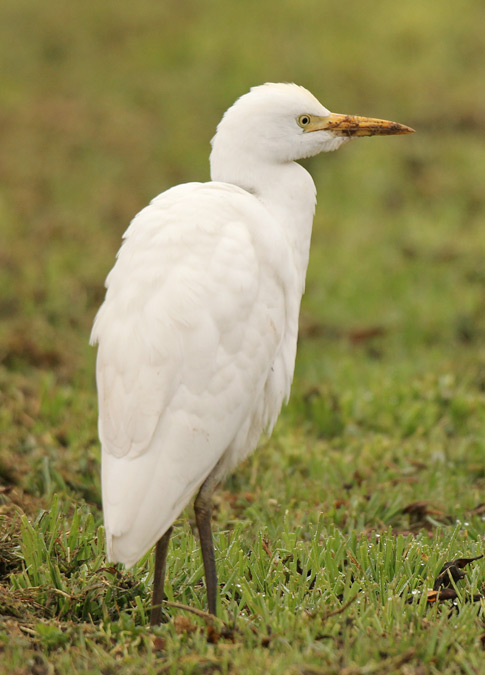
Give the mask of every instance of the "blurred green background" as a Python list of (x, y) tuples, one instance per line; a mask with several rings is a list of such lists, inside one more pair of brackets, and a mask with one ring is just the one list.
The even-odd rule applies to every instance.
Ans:
[(401, 365), (407, 378), (437, 359), (444, 370), (464, 345), (463, 358), (482, 359), (485, 268), (484, 257), (483, 199), (485, 98), (485, 6), (479, 0), (436, 6), (415, 0), (404, 3), (252, 1), (241, 3), (138, 0), (136, 5), (109, 0), (102, 3), (3, 1), (0, 25), (0, 145), (0, 360), (4, 382), (23, 374), (32, 382), (41, 372), (76, 387), (77, 396), (93, 394), (93, 351), (86, 346), (92, 319), (103, 297), (103, 283), (130, 218), (154, 196), (177, 182), (208, 179), (209, 141), (224, 110), (252, 85), (268, 81), (294, 81), (309, 88), (330, 110), (395, 119), (418, 129), (413, 137), (363, 140), (307, 162), (317, 184), (318, 203), (307, 293), (303, 305), (302, 335), (296, 382), (334, 378), (337, 387), (350, 385), (354, 371), (360, 378), (370, 362), (365, 353), (348, 345), (363, 328), (365, 347), (375, 344), (366, 334), (381, 333), (376, 349), (389, 357), (379, 378)]
[[(433, 462), (414, 483), (378, 492), (383, 505), (388, 497), (400, 505), (424, 497), (459, 514), (476, 505), (483, 490), (485, 358), (485, 2), (466, 0), (456, 3), (305, 0), (248, 0), (234, 4), (220, 0), (118, 2), (2, 0), (0, 15), (0, 476), (12, 501), (32, 516), (58, 492), (81, 504), (84, 498), (99, 521), (99, 452), (97, 440), (93, 349), (87, 345), (92, 321), (104, 295), (103, 283), (129, 221), (151, 198), (176, 183), (209, 179), (209, 142), (224, 111), (251, 86), (268, 81), (293, 81), (308, 88), (332, 111), (392, 119), (416, 128), (414, 136), (357, 140), (334, 153), (305, 162), (317, 185), (318, 201), (293, 394), (269, 446), (241, 469), (232, 486), (295, 500), (328, 498), (356, 468), (372, 485), (373, 473), (410, 462)], [(392, 518), (383, 507), (379, 522), (395, 524)], [(365, 515), (365, 499), (354, 507)]]

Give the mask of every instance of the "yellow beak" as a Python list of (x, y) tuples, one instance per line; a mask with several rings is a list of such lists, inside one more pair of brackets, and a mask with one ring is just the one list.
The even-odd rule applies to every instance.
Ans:
[(308, 132), (323, 130), (331, 131), (338, 136), (343, 136), (356, 137), (378, 135), (396, 135), (414, 133), (415, 130), (407, 126), (395, 122), (384, 120), (358, 116), (331, 113), (328, 117), (312, 117), (310, 123), (304, 130)]

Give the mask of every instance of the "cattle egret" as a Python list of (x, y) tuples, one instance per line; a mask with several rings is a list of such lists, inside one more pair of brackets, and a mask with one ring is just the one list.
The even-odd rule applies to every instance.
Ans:
[(212, 141), (211, 182), (182, 184), (160, 194), (134, 218), (124, 235), (124, 242), (106, 282), (106, 297), (96, 317), (90, 341), (98, 343), (97, 382), (99, 402), (99, 432), (102, 448), (102, 488), (108, 559), (131, 567), (156, 543), (151, 625), (160, 622), (167, 551), (172, 524), (197, 492), (194, 506), (204, 565), (209, 613), (216, 614), (217, 580), (211, 528), (211, 495), (223, 477), (254, 450), (263, 431), (271, 432), (283, 403), (288, 399), (294, 370), (300, 303), (304, 289), (316, 195), (313, 179), (297, 160), (336, 149), (354, 137), (411, 133), (413, 129), (393, 122), (331, 113), (307, 90), (295, 84), (267, 84), (253, 88), (226, 111)]

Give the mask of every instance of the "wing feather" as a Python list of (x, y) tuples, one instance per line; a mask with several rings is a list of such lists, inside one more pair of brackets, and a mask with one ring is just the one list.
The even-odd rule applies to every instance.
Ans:
[(241, 189), (221, 183), (179, 185), (156, 198), (132, 222), (125, 235), (116, 264), (108, 276), (106, 298), (96, 318), (91, 341), (98, 342), (97, 375), (99, 402), (99, 430), (102, 447), (103, 504), (110, 558), (131, 565), (165, 532), (246, 424), (260, 398), (284, 333), (286, 285), (276, 270), (285, 268), (285, 255), (289, 254), (269, 215), (255, 198)]

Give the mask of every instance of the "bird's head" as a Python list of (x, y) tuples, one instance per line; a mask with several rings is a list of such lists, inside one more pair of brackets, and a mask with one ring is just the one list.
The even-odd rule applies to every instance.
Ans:
[(223, 143), (227, 150), (245, 156), (251, 155), (260, 162), (271, 163), (283, 163), (301, 159), (327, 151), (335, 150), (352, 138), (363, 136), (405, 134), (414, 132), (411, 128), (397, 123), (377, 119), (332, 113), (327, 109), (306, 89), (294, 84), (278, 84), (268, 83), (253, 88), (235, 102), (233, 106), (227, 110), (217, 129), (217, 133), (212, 141), (213, 153), (218, 151)]

